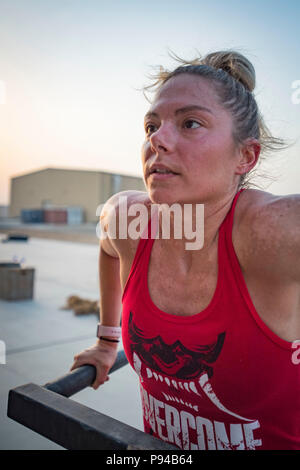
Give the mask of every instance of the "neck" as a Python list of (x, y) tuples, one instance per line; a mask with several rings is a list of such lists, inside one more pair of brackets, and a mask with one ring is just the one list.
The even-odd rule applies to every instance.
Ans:
[(190, 256), (204, 253), (208, 251), (212, 245), (216, 242), (221, 225), (230, 209), (235, 193), (231, 193), (213, 202), (208, 202), (204, 204), (198, 203), (183, 204), (177, 203), (170, 206), (163, 204), (159, 205), (159, 225), (157, 237), (163, 241), (165, 247), (171, 251), (175, 250), (177, 254), (182, 253), (182, 256)]

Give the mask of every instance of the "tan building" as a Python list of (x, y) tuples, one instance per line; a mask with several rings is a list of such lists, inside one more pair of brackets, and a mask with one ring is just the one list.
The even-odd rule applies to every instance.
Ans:
[(142, 178), (138, 177), (97, 171), (70, 169), (47, 168), (18, 176), (11, 179), (10, 199), (10, 217), (19, 217), (22, 209), (35, 209), (53, 206), (60, 207), (73, 206), (82, 207), (84, 214), (84, 218), (86, 222), (93, 222), (98, 220), (96, 213), (97, 207), (104, 202), (112, 195), (120, 191), (131, 189), (145, 191), (145, 186)]

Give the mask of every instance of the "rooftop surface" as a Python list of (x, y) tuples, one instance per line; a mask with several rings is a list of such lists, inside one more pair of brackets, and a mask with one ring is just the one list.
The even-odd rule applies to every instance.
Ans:
[[(2, 242), (7, 236), (0, 232), (0, 261), (24, 260), (26, 266), (35, 268), (34, 300), (12, 301), (0, 300), (0, 340), (5, 342), (6, 350), (6, 364), (0, 364), (0, 450), (37, 450), (60, 449), (63, 448), (7, 417), (7, 402), (9, 390), (28, 383), (43, 385), (69, 372), (75, 354), (94, 344), (98, 318), (97, 314), (75, 315), (73, 311), (60, 309), (71, 294), (92, 300), (98, 300), (98, 243), (83, 243), (42, 238), (31, 236), (27, 242), (14, 241)], [(111, 379), (96, 391), (90, 387), (74, 395), (71, 399), (112, 417), (122, 422), (142, 430), (142, 413), (137, 376), (130, 366), (127, 365), (111, 375)]]

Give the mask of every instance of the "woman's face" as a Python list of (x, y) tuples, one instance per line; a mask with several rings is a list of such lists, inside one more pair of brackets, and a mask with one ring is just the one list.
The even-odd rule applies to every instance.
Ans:
[(187, 74), (182, 74), (168, 80), (159, 91), (149, 111), (145, 117), (145, 131), (146, 135), (142, 150), (142, 158), (144, 178), (150, 199), (155, 203), (201, 203), (216, 200), (228, 193), (236, 190), (239, 178), (236, 172), (240, 154), (238, 147), (234, 142), (232, 135), (232, 128), (233, 124), (231, 114), (219, 104), (214, 87), (206, 80), (201, 77)]

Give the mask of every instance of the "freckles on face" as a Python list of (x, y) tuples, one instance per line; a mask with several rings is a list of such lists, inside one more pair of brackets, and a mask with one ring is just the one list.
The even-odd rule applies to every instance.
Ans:
[[(148, 189), (165, 192), (171, 189), (175, 192), (188, 194), (199, 192), (199, 187), (210, 188), (221, 183), (221, 179), (230, 178), (234, 165), (233, 156), (236, 150), (232, 136), (232, 118), (229, 112), (219, 104), (214, 87), (205, 78), (184, 74), (172, 78), (162, 86), (145, 118), (145, 140), (142, 146), (142, 160), (144, 172), (144, 178)], [(177, 180), (157, 178), (148, 175), (149, 166), (156, 164), (165, 165), (179, 174)]]

